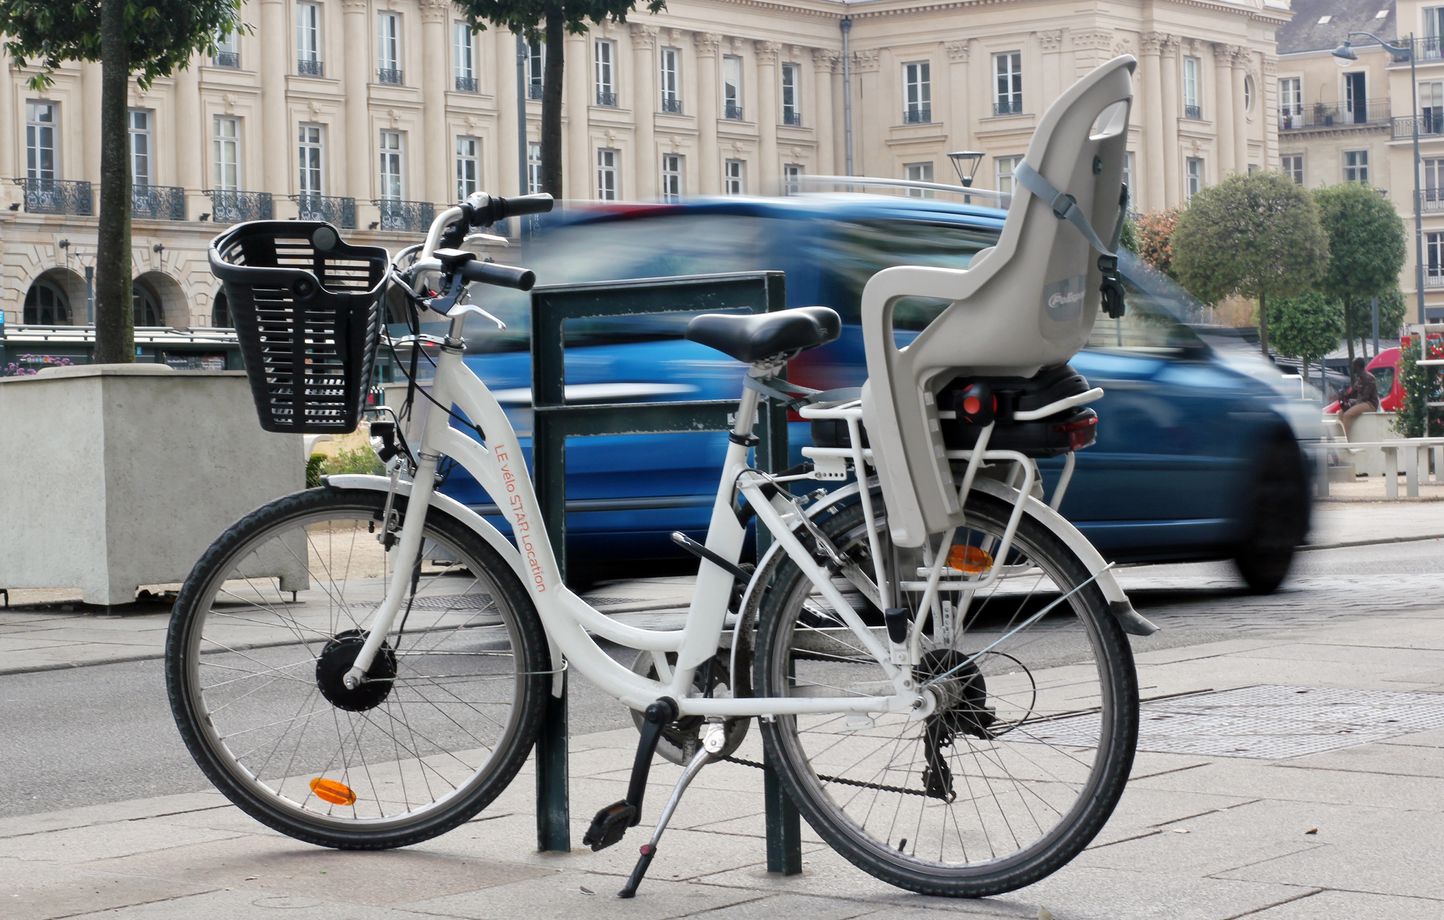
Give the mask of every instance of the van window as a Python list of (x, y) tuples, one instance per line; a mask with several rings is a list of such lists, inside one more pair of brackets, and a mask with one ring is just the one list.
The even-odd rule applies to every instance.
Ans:
[[(764, 243), (774, 219), (741, 215), (664, 215), (559, 227), (536, 236), (514, 260), (535, 272), (538, 286), (545, 285), (778, 269), (783, 267)], [(503, 333), (468, 325), (468, 351), (527, 350), (531, 331), (530, 294), (478, 284), (472, 294), (483, 307), (507, 324)], [(642, 339), (681, 337), (692, 314), (662, 314), (573, 320), (563, 326), (568, 348)]]

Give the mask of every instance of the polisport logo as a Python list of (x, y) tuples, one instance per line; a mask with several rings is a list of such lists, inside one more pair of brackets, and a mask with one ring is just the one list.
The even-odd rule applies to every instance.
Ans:
[(1084, 296), (1081, 290), (1067, 293), (1056, 293), (1051, 295), (1048, 299), (1047, 304), (1050, 310), (1054, 310), (1080, 302)]
[(1043, 290), (1044, 302), (1048, 319), (1054, 322), (1067, 323), (1080, 320), (1086, 298), (1085, 289), (1085, 276), (1079, 275), (1045, 286)]

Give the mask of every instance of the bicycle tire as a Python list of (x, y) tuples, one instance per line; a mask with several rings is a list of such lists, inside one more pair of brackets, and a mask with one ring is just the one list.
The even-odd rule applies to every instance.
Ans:
[[(549, 681), (550, 657), (542, 626), (520, 581), (499, 554), (465, 525), (433, 509), (427, 514), (420, 562), (405, 568), (411, 577), (404, 617), (399, 615), (363, 685), (349, 692), (341, 680), (360, 647), (367, 615), (398, 571), (382, 523), (386, 493), (321, 487), (279, 498), (237, 521), (201, 556), (180, 591), (167, 635), (165, 668), (171, 712), (191, 754), (214, 786), (243, 811), (275, 830), (316, 845), (345, 849), (382, 849), (414, 844), (450, 830), (477, 814), (511, 782), (536, 741)], [(393, 511), (404, 520), (406, 499), (397, 495)]]
[[(1034, 567), (1047, 600), (1068, 597), (1061, 605), (1072, 614), (1046, 616), (999, 647), (949, 677), (954, 704), (921, 721), (900, 716), (845, 720), (843, 716), (783, 717), (760, 721), (764, 744), (785, 790), (814, 830), (843, 857), (880, 880), (924, 895), (987, 897), (1029, 885), (1064, 866), (1092, 840), (1116, 807), (1131, 767), (1137, 735), (1137, 683), (1128, 642), (1083, 563), (1039, 521), (1025, 513), (1005, 565)], [(824, 630), (838, 619), (824, 610), (807, 577), (789, 560), (782, 563), (759, 612), (755, 681), (760, 696), (787, 696), (808, 692), (841, 695), (844, 668), (857, 668), (857, 693), (890, 693), (890, 685), (876, 660)], [(1028, 619), (1045, 599), (1022, 600), (1002, 627), (988, 606), (1001, 596), (1007, 606), (1015, 595), (1000, 592), (967, 606), (960, 655), (937, 646), (923, 655), (928, 665), (914, 672), (923, 680), (960, 668), (974, 640), (980, 646)], [(960, 531), (953, 546), (987, 546), (983, 538), (1001, 535), (1011, 508), (993, 496), (975, 493), (967, 502), (968, 530)], [(853, 503), (820, 524), (823, 533), (868, 572), (872, 571), (861, 505)], [(1097, 720), (1079, 703), (1054, 700), (1063, 690), (1037, 677), (1069, 669), (1069, 696), (1078, 695), (1090, 660), (1097, 677)], [(1097, 737), (1085, 776), (1059, 776), (1072, 759), (1082, 764), (1093, 720)], [(880, 510), (875, 526), (888, 556), (916, 564), (887, 541), (887, 523)], [(996, 721), (980, 729), (996, 736), (974, 738), (970, 732), (991, 703)], [(1024, 844), (1011, 822), (1021, 823), (1030, 814), (1038, 837)], [(1062, 802), (1048, 827), (1035, 816), (1051, 798)], [(949, 728), (949, 746), (928, 743), (929, 726)], [(1000, 854), (991, 837), (1011, 833), (1014, 846)], [(1014, 762), (1028, 772), (1012, 776)]]

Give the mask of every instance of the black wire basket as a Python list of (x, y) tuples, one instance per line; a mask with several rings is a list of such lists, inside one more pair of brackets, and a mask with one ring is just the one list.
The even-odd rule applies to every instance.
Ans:
[(236, 225), (213, 240), (209, 253), (210, 268), (223, 285), (262, 428), (274, 432), (332, 433), (353, 431), (357, 426), (374, 365), (382, 327), (382, 300), (387, 284), (389, 257), (385, 248), (346, 245), (332, 225), (316, 221), (253, 221)]

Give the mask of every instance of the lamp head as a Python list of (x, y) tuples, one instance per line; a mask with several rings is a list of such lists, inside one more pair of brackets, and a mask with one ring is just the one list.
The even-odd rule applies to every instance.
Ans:
[(975, 175), (979, 165), (985, 154), (979, 151), (967, 150), (962, 150), (946, 153), (953, 165), (961, 183), (965, 187), (971, 187)]
[(1333, 50), (1332, 55), (1335, 59), (1335, 63), (1341, 66), (1346, 66), (1346, 62), (1356, 61), (1357, 57), (1349, 40), (1345, 40), (1343, 43)]

